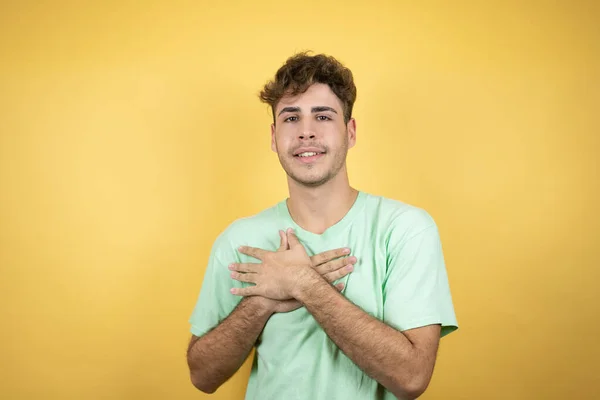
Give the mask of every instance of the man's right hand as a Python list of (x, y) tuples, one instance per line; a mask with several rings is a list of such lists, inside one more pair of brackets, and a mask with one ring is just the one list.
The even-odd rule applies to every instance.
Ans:
[[(331, 283), (349, 274), (353, 269), (356, 262), (356, 257), (352, 256), (348, 257), (349, 250), (346, 252), (344, 248), (340, 248), (322, 252), (311, 257), (312, 265), (314, 269), (330, 283)], [(266, 298), (259, 296), (254, 296), (256, 302), (269, 311), (275, 313), (283, 313), (293, 311), (301, 307), (301, 303), (294, 299), (280, 301)], [(283, 251), (289, 249), (289, 246), (285, 232), (280, 230), (279, 232), (280, 238), (280, 246), (278, 251)], [(340, 292), (344, 287), (344, 283), (339, 283), (335, 286)]]

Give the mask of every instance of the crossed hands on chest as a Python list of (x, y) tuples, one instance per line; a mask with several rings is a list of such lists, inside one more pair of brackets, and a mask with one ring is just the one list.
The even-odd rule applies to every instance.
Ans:
[[(285, 232), (280, 230), (280, 247), (275, 251), (268, 251), (263, 249), (247, 246), (241, 246), (238, 251), (261, 261), (257, 263), (233, 263), (229, 267), (233, 279), (243, 282), (253, 283), (254, 286), (230, 289), (232, 294), (242, 296), (260, 296), (263, 306), (273, 312), (288, 312), (301, 308), (301, 303), (296, 300), (297, 294), (310, 286), (314, 279), (325, 279), (330, 284), (352, 272), (357, 257), (349, 256), (350, 248), (340, 248), (326, 251), (310, 257), (291, 228)], [(343, 282), (334, 286), (340, 291), (344, 288)]]

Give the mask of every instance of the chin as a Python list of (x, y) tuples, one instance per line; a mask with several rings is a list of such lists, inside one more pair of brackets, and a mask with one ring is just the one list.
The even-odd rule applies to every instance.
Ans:
[(325, 165), (296, 165), (295, 160), (288, 162), (280, 159), (281, 165), (289, 178), (298, 184), (307, 187), (317, 187), (322, 185), (334, 178), (338, 171), (335, 170)]
[(329, 181), (333, 177), (328, 174), (317, 176), (313, 175), (311, 176), (291, 174), (288, 174), (292, 180), (303, 186), (310, 187), (317, 187), (322, 185)]

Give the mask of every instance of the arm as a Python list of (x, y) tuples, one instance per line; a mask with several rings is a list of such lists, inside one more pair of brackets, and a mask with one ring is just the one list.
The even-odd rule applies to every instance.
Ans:
[(235, 373), (244, 363), (272, 312), (261, 304), (261, 299), (257, 297), (249, 297), (242, 300), (229, 316), (213, 329), (201, 337), (193, 336), (187, 352), (187, 362), (189, 367), (191, 380), (194, 386), (205, 393), (213, 393)]
[(440, 336), (440, 325), (431, 325), (402, 333), (369, 315), (348, 300), (318, 275), (310, 273), (310, 277), (305, 280), (295, 296), (306, 308), (338, 347), (360, 368), (367, 374), (379, 382), (400, 399), (414, 399), (421, 395), (428, 385), (432, 375)]
[(231, 239), (232, 233), (230, 228), (217, 237), (211, 251), (199, 296), (190, 319), (192, 337), (189, 344), (186, 357), (191, 381), (196, 388), (206, 393), (213, 393), (224, 383), (235, 374), (247, 358), (271, 313), (256, 296), (237, 301), (229, 292), (227, 260), (234, 260), (236, 256), (232, 250)]
[(236, 280), (255, 283), (252, 287), (232, 289), (232, 293), (241, 296), (259, 295), (271, 298), (285, 297), (289, 294), (303, 304), (330, 337), (353, 362), (400, 399), (414, 398), (424, 392), (431, 378), (440, 338), (457, 329), (440, 240), (434, 224), (416, 233), (408, 236), (398, 229), (392, 231), (387, 242), (386, 274), (382, 284), (383, 306), (382, 322), (372, 317), (337, 293), (331, 291), (331, 287), (306, 266), (310, 263), (303, 247), (292, 232), (288, 232), (291, 245), (289, 251), (281, 253), (266, 252), (255, 248), (241, 247), (240, 252), (262, 260), (260, 268), (239, 265), (237, 270), (249, 273), (233, 276)]
[[(187, 358), (191, 380), (194, 386), (205, 393), (213, 393), (239, 369), (246, 359), (269, 318), (274, 313), (291, 311), (300, 307), (300, 303), (293, 299), (277, 301), (258, 296), (244, 298), (234, 309), (231, 304), (226, 307), (233, 311), (220, 323), (218, 322), (227, 310), (221, 303), (212, 303), (216, 297), (213, 291), (216, 286), (229, 285), (229, 280), (223, 278), (205, 286), (202, 296), (204, 307), (197, 307), (196, 312), (199, 317), (195, 319), (197, 327), (188, 347)], [(342, 256), (348, 254), (341, 248), (320, 253), (310, 259), (316, 273), (328, 282), (332, 282), (348, 273), (343, 267), (356, 261)], [(281, 241), (279, 251), (287, 249), (287, 237), (280, 231)], [(218, 308), (223, 308), (217, 315), (211, 313)], [(217, 325), (212, 329), (207, 329), (212, 325)], [(215, 262), (209, 265), (214, 269)], [(339, 291), (342, 287), (337, 285)]]

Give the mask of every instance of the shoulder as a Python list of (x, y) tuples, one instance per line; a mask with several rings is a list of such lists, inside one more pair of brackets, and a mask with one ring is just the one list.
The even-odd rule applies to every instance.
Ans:
[(276, 226), (278, 218), (278, 203), (265, 209), (255, 214), (247, 216), (236, 218), (225, 227), (216, 238), (214, 245), (215, 248), (230, 249), (235, 249), (240, 242), (258, 234), (266, 229), (271, 229), (271, 226)]
[(403, 242), (408, 240), (413, 237), (425, 232), (437, 232), (437, 227), (436, 222), (430, 212), (419, 206), (407, 203), (403, 201), (378, 195), (367, 194), (367, 209), (369, 213), (376, 216), (377, 221), (384, 229), (388, 240), (392, 240), (398, 242)]

